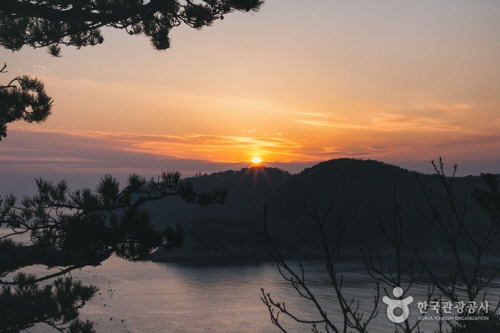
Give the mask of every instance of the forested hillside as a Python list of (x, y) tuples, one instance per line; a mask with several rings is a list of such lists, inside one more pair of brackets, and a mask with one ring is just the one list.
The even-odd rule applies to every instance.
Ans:
[[(418, 174), (419, 184), (416, 173), (399, 167), (372, 160), (336, 159), (320, 163), (296, 175), (274, 168), (261, 167), (215, 173), (186, 179), (199, 189), (226, 188), (229, 192), (226, 205), (200, 208), (171, 200), (157, 203), (149, 208), (157, 225), (171, 225), (180, 224), (184, 226), (186, 241), (184, 249), (180, 250), (186, 258), (198, 252), (206, 256), (258, 257), (263, 256), (260, 243), (260, 234), (264, 220), (264, 204), (267, 204), (267, 223), (270, 233), (280, 248), (296, 256), (314, 256), (319, 248), (318, 233), (304, 207), (321, 214), (325, 213), (333, 199), (333, 209), (329, 216), (329, 232), (333, 237), (340, 218), (347, 227), (342, 247), (356, 253), (361, 247), (383, 249), (388, 247), (379, 226), (386, 227), (393, 221), (394, 192), (404, 217), (405, 248), (410, 250), (417, 246), (421, 251), (440, 252), (444, 248), (435, 232), (416, 207), (416, 203), (422, 203), (424, 199), (422, 187), (426, 190), (434, 190), (432, 196), (438, 204), (444, 194), (435, 175)], [(466, 196), (466, 191), (472, 191), (475, 187), (484, 188), (483, 180), (476, 175), (454, 179), (455, 197), (462, 201)], [(482, 211), (473, 207), (470, 213), (471, 220), (478, 221), (477, 231), (481, 229)]]

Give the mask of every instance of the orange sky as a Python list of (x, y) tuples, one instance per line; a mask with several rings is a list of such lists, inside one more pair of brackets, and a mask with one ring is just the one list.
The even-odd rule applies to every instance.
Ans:
[[(42, 125), (14, 124), (9, 126), (8, 137), (0, 143), (3, 171), (25, 168), (37, 170), (42, 159), (47, 170), (59, 170), (62, 161), (79, 165), (81, 172), (103, 172), (106, 167), (96, 167), (107, 154), (97, 157), (82, 143), (89, 142), (105, 151), (119, 151), (123, 156), (121, 170), (140, 170), (132, 161), (141, 153), (144, 159), (184, 159), (240, 165), (258, 155), (268, 165), (284, 162), (300, 165), (338, 157), (370, 158), (405, 166), (419, 165), (442, 156), (450, 163), (474, 164), (485, 171), (500, 172), (500, 65), (500, 3), (492, 1), (461, 2), (339, 1), (268, 0), (258, 14), (228, 14), (226, 19), (200, 31), (182, 27), (172, 31), (172, 48), (164, 52), (154, 51), (146, 38), (128, 36), (124, 31), (106, 30), (104, 45), (77, 50), (63, 47), (62, 58), (52, 58), (43, 50), (24, 49), (15, 53), (0, 49), (1, 60), (8, 64), (9, 73), (3, 76), (3, 82), (18, 74), (30, 74), (43, 80), (49, 93), (55, 100), (53, 115)], [(34, 148), (27, 156), (24, 137), (29, 131), (43, 148)], [(75, 142), (73, 150), (58, 146), (61, 141)], [(212, 170), (198, 163), (190, 172)]]

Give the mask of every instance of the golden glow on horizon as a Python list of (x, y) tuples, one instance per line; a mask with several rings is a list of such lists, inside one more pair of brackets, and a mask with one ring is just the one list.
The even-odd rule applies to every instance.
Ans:
[(256, 165), (260, 165), (262, 163), (262, 159), (258, 157), (254, 157), (253, 159), (252, 157), (252, 161), (251, 159), (252, 164)]
[[(149, 46), (144, 38), (133, 38), (114, 30), (105, 31), (110, 38), (98, 48), (66, 48), (62, 60), (49, 57), (44, 50), (0, 51), (11, 72), (39, 77), (45, 84), (47, 91), (55, 101), (53, 113), (45, 123), (32, 126), (20, 121), (9, 126), (9, 137), (0, 144), (0, 151), (14, 142), (15, 130), (30, 132), (51, 149), (55, 167), (61, 168), (59, 159), (66, 155), (71, 163), (98, 149), (108, 151), (109, 160), (117, 153), (124, 169), (138, 161), (125, 162), (125, 156), (138, 156), (167, 161), (177, 159), (253, 165), (280, 163), (299, 163), (347, 157), (394, 161), (427, 161), (442, 156), (459, 163), (466, 160), (491, 160), (498, 150), (500, 140), (499, 91), (500, 66), (496, 66), (500, 53), (500, 43), (491, 43), (500, 28), (498, 17), (500, 2), (447, 4), (439, 2), (409, 2), (387, 7), (385, 3), (363, 1), (359, 3), (341, 2), (294, 2), (284, 10), (281, 2), (267, 2), (259, 14), (233, 16), (200, 33), (186, 29), (176, 31), (175, 46), (166, 52), (158, 53)], [(35, 171), (41, 168), (25, 150), (30, 144), (28, 140), (20, 141), (24, 135), (19, 135), (19, 151), (2, 152), (2, 163), (9, 158), (25, 161)], [(74, 148), (56, 151), (53, 144), (71, 141)], [(97, 159), (87, 161), (90, 170), (106, 163)], [(296, 48), (296, 40), (302, 40), (304, 47)]]
[[(307, 140), (291, 139), (285, 134), (267, 137), (234, 136), (190, 134), (184, 135), (142, 135), (127, 133), (117, 133), (86, 131), (37, 131), (14, 124), (10, 129), (10, 138), (25, 136), (29, 132), (36, 133), (38, 140), (49, 141), (46, 146), (52, 146), (56, 143), (51, 141), (55, 138), (59, 141), (71, 141), (75, 147), (84, 147), (92, 142), (92, 147), (96, 147), (120, 154), (135, 153), (145, 154), (158, 159), (176, 159), (199, 160), (220, 163), (249, 163), (257, 167), (251, 160), (256, 157), (266, 161), (266, 166), (275, 163), (317, 162), (335, 158), (345, 157), (371, 159), (386, 161), (420, 161), (429, 159), (429, 156), (443, 156), (443, 148), (450, 152), (443, 157), (450, 157), (459, 162), (466, 159), (473, 150), (477, 157), (495, 150), (498, 144), (493, 133), (489, 135), (478, 133), (469, 133), (457, 129), (451, 130), (431, 131), (423, 128), (419, 131), (389, 131), (373, 130), (369, 133), (371, 141), (363, 137), (364, 131), (360, 129), (341, 129), (323, 134), (328, 136), (329, 142), (323, 142), (322, 136), (312, 137)], [(462, 144), (460, 151), (452, 147), (458, 138)], [(436, 139), (449, 142), (445, 145), (436, 145)], [(403, 132), (407, 140), (398, 140)], [(500, 129), (500, 122), (496, 122), (493, 126)], [(412, 142), (419, 142), (418, 146), (413, 146)], [(422, 135), (422, 133), (432, 134), (434, 135)], [(84, 155), (78, 154), (79, 159)], [(6, 154), (3, 159), (9, 158)]]

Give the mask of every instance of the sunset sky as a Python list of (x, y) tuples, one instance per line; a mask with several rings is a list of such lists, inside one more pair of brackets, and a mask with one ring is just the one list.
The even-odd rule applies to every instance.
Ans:
[(374, 159), (425, 172), (431, 172), (430, 160), (442, 157), (450, 164), (458, 163), (461, 174), (500, 171), (500, 1), (369, 1), (267, 0), (260, 12), (253, 14), (233, 13), (200, 32), (183, 26), (171, 32), (172, 47), (160, 53), (151, 47), (147, 38), (129, 36), (123, 31), (105, 29), (103, 45), (79, 49), (63, 48), (61, 58), (50, 57), (45, 51), (26, 48), (16, 52), (0, 49), (0, 61), (7, 63), (9, 73), (3, 75), (0, 82), (5, 83), (16, 75), (27, 74), (40, 78), (55, 101), (52, 115), (40, 126), (20, 122), (9, 125), (7, 138), (0, 142), (0, 194), (34, 178), (37, 174), (63, 179), (96, 179), (105, 172), (121, 175), (133, 172), (151, 175), (163, 170), (181, 169), (185, 175), (245, 167), (257, 156), (266, 164), (295, 172), (323, 160), (342, 157)]

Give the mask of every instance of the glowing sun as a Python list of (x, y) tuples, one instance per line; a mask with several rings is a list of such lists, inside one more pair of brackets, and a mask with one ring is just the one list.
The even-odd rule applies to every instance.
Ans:
[(261, 163), (262, 163), (262, 159), (258, 157), (253, 157), (255, 158), (252, 158), (251, 162), (255, 165), (257, 165)]

